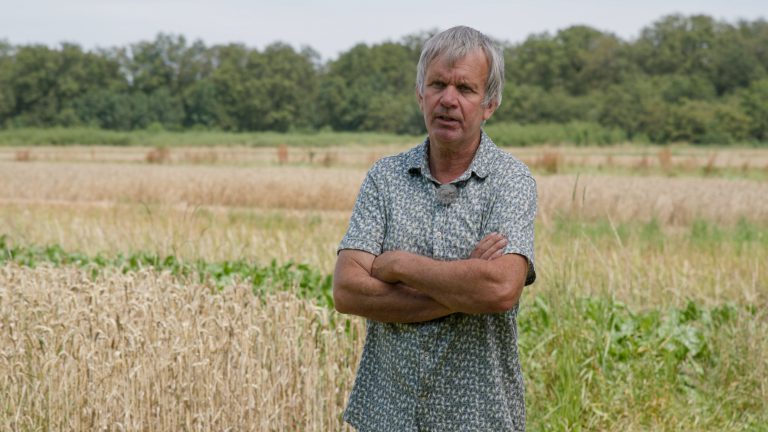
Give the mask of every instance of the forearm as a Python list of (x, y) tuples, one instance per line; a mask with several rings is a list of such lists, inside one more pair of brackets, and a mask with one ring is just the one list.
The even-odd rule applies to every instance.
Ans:
[(383, 262), (374, 262), (373, 275), (387, 282), (401, 282), (434, 299), (438, 302), (457, 312), (472, 313), (495, 313), (507, 310), (518, 302), (522, 289), (527, 263), (523, 257), (516, 255), (506, 256), (497, 260), (470, 259), (451, 261), (441, 261), (410, 253), (398, 251), (380, 257)]
[(371, 277), (367, 282), (354, 284), (354, 286), (344, 287), (338, 286), (334, 288), (334, 297), (337, 311), (347, 314), (352, 314), (382, 322), (408, 323), (428, 321), (453, 313), (453, 312), (427, 295), (404, 284), (390, 284)]
[(397, 322), (402, 323), (427, 321), (447, 315), (454, 312), (426, 294), (401, 283), (386, 283), (372, 276), (370, 270), (374, 256), (358, 251), (342, 251), (338, 257), (334, 278), (333, 294), (336, 310), (342, 313), (352, 314), (383, 322)]

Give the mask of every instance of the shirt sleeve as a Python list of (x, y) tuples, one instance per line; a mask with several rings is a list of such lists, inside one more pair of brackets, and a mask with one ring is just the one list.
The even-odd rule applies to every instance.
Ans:
[(536, 277), (534, 262), (534, 223), (537, 206), (537, 194), (535, 181), (531, 176), (521, 175), (503, 179), (496, 196), (490, 213), (490, 230), (498, 232), (506, 237), (508, 243), (504, 251), (505, 254), (515, 253), (526, 257), (528, 264), (528, 270), (525, 285), (530, 285), (535, 281)]
[(378, 185), (375, 180), (374, 167), (366, 176), (358, 194), (347, 231), (338, 248), (337, 253), (344, 249), (353, 249), (365, 251), (377, 256), (381, 255), (386, 227), (385, 209)]

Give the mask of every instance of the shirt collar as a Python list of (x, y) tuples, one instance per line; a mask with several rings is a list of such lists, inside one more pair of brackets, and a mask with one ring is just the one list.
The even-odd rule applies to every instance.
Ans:
[[(481, 137), (480, 144), (468, 169), (459, 177), (453, 182), (466, 180), (473, 174), (482, 179), (488, 175), (494, 163), (493, 152), (495, 145), (485, 132), (481, 128)], [(419, 173), (430, 180), (436, 181), (432, 176), (429, 168), (427, 151), (429, 143), (428, 136), (422, 143), (414, 148), (409, 152), (406, 159), (406, 168), (409, 173)]]

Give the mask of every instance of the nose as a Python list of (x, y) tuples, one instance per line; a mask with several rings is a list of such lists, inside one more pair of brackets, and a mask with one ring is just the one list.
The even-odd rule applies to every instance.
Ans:
[(442, 93), (440, 101), (442, 106), (448, 107), (452, 107), (456, 105), (458, 98), (458, 92), (455, 86), (451, 85), (447, 85), (444, 89)]

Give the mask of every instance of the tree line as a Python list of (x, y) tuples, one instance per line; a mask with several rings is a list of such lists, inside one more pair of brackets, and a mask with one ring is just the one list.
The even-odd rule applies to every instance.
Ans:
[[(174, 130), (195, 128), (237, 131), (306, 131), (322, 129), (423, 134), (423, 121), (413, 95), (416, 65), (423, 42), (435, 32), (422, 32), (406, 36), (399, 41), (370, 45), (358, 44), (327, 63), (310, 46), (297, 49), (279, 41), (259, 50), (237, 43), (209, 46), (200, 41), (188, 42), (183, 36), (160, 34), (152, 41), (142, 41), (128, 46), (86, 51), (76, 44), (64, 43), (58, 48), (36, 45), (15, 46), (0, 40), (0, 128), (28, 127), (85, 126), (117, 130), (160, 128)], [(490, 121), (494, 123), (531, 124), (585, 122), (621, 131), (629, 140), (660, 142), (726, 143), (768, 141), (768, 23), (763, 19), (730, 23), (702, 15), (669, 15), (644, 28), (636, 39), (629, 41), (587, 26), (573, 26), (554, 33), (534, 34), (521, 43), (502, 43), (506, 64), (506, 84), (501, 107)]]

